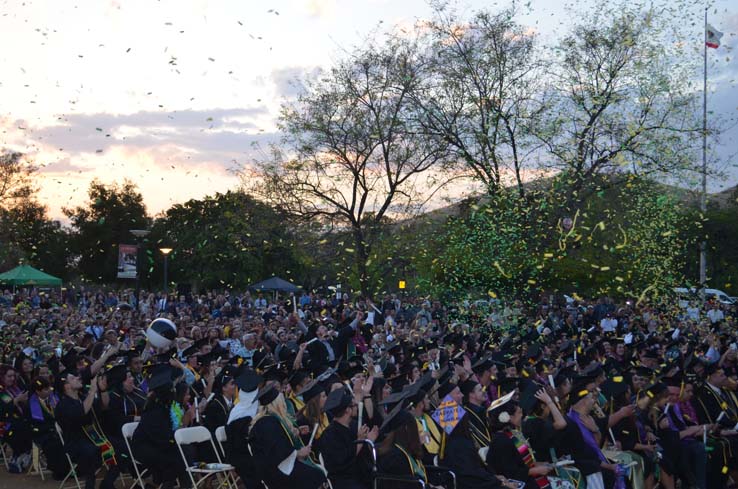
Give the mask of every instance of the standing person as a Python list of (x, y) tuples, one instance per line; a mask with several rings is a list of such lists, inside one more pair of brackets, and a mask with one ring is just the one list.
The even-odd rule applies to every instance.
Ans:
[(55, 428), (54, 410), (59, 402), (59, 397), (52, 390), (48, 381), (42, 378), (38, 378), (33, 382), (34, 392), (29, 399), (29, 411), (34, 443), (40, 447), (46, 459), (47, 467), (52, 471), (52, 475), (55, 480), (63, 480), (69, 469), (68, 463), (63, 451), (62, 445)]
[(311, 447), (303, 445), (293, 424), (287, 413), (287, 407), (282, 393), (271, 384), (261, 390), (258, 396), (259, 409), (250, 432), (250, 445), (258, 475), (268, 487), (281, 488), (312, 489), (320, 487), (326, 480), (323, 471), (312, 463), (309, 458)]
[(84, 399), (80, 398), (83, 388), (81, 378), (69, 372), (62, 372), (59, 377), (59, 389), (61, 396), (55, 410), (55, 417), (62, 431), (66, 451), (77, 466), (76, 470), (85, 480), (85, 489), (95, 489), (95, 473), (105, 463), (107, 470), (106, 474), (100, 486), (101, 489), (112, 489), (119, 473), (116, 458), (116, 454), (110, 441), (105, 438), (95, 419), (93, 405), (102, 383), (105, 389), (105, 381), (96, 376), (92, 378), (90, 387)]
[(318, 444), (319, 451), (323, 457), (329, 479), (334, 489), (364, 489), (369, 487), (370, 481), (370, 476), (367, 465), (362, 463), (360, 457), (364, 449), (362, 444), (356, 444), (356, 440), (367, 439), (374, 442), (378, 435), (378, 427), (374, 426), (371, 430), (365, 425), (358, 430), (353, 429), (352, 421), (357, 411), (357, 405), (352, 394), (347, 389), (341, 388), (331, 392), (325, 403), (325, 411), (332, 416), (333, 420), (325, 430)]
[(191, 483), (174, 439), (174, 431), (170, 414), (170, 408), (174, 401), (173, 378), (176, 374), (168, 364), (153, 367), (148, 383), (149, 389), (149, 396), (141, 416), (141, 420), (132, 438), (132, 450), (138, 462), (151, 471), (155, 484), (163, 484), (163, 488), (173, 488), (178, 481), (178, 487), (189, 487)]

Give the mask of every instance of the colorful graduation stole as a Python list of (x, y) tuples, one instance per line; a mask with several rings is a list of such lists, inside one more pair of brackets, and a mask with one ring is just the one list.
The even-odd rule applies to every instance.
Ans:
[[(535, 459), (532, 451), (527, 443), (527, 441), (521, 433), (517, 431), (513, 432), (507, 431), (502, 432), (511, 440), (526, 466), (531, 467), (535, 466)], [(540, 489), (544, 489), (550, 487), (547, 477), (543, 476), (535, 477), (536, 483)]]
[(102, 435), (98, 432), (94, 425), (83, 426), (83, 431), (90, 441), (99, 449), (103, 463), (108, 467), (115, 467), (117, 463), (115, 456), (115, 452), (111, 443)]

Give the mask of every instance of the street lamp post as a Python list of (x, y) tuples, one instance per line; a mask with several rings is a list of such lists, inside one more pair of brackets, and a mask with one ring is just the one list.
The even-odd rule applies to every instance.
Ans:
[(136, 307), (138, 307), (139, 294), (140, 290), (140, 276), (141, 264), (140, 266), (142, 260), (141, 255), (143, 239), (151, 232), (149, 230), (141, 229), (130, 230), (130, 233), (136, 237), (137, 249), (136, 274), (136, 284), (135, 293)]
[(168, 255), (174, 250), (171, 248), (159, 248), (159, 251), (163, 254), (164, 258), (164, 291), (168, 296)]

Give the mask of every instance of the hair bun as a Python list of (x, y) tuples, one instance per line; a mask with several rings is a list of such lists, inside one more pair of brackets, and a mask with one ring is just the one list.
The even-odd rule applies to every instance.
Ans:
[(498, 416), (498, 421), (502, 423), (507, 423), (511, 420), (510, 415), (507, 411), (502, 411)]

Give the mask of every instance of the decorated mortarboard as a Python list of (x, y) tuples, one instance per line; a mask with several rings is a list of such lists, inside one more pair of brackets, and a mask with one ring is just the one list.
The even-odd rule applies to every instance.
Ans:
[(466, 410), (455, 402), (451, 396), (445, 396), (440, 403), (437, 409), (433, 412), (431, 416), (438, 424), (442, 428), (446, 434), (450, 434), (466, 414)]
[(331, 414), (338, 413), (351, 406), (353, 402), (353, 395), (348, 389), (344, 388), (333, 390), (327, 397), (324, 408), (326, 412)]
[(316, 380), (313, 380), (306, 385), (301, 391), (296, 394), (302, 397), (303, 402), (307, 403), (314, 398), (325, 392), (325, 387), (321, 383)]
[(506, 404), (511, 400), (512, 400), (517, 390), (513, 390), (505, 395), (491, 402), (489, 407), (487, 408), (487, 412), (490, 413), (494, 411), (502, 406)]
[(238, 387), (241, 391), (248, 392), (252, 392), (257, 389), (263, 380), (263, 378), (259, 375), (251, 368), (243, 368), (239, 375), (235, 378), (235, 382)]
[(274, 384), (268, 384), (260, 390), (257, 399), (260, 405), (265, 406), (270, 404), (280, 395), (280, 390), (276, 388)]

